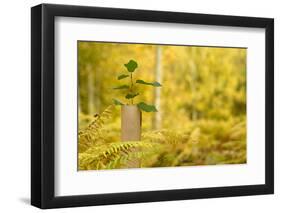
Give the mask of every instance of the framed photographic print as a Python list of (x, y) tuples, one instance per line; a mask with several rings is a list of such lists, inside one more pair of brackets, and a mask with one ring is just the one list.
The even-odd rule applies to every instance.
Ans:
[(267, 194), (272, 194), (274, 190), (274, 154), (273, 150), (274, 130), (274, 20), (269, 18), (260, 18), (154, 11), (43, 4), (31, 8), (32, 67), (31, 65), (32, 86), (31, 195), (31, 204), (41, 208), (51, 208), (144, 202)]

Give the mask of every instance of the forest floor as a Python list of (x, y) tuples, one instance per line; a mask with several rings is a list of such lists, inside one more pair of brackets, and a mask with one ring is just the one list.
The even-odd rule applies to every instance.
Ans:
[(87, 127), (79, 130), (79, 149), (78, 158), (79, 156), (78, 166), (79, 170), (91, 170), (128, 168), (131, 161), (137, 159), (140, 163), (137, 167), (147, 168), (152, 167), (165, 167), (186, 166), (207, 165), (230, 164), (241, 164), (246, 163), (246, 123), (245, 119), (232, 119), (228, 121), (208, 120), (197, 120), (190, 123), (188, 128), (176, 129), (169, 129), (153, 130), (143, 129), (142, 137), (142, 141), (134, 141), (120, 142), (120, 127), (106, 123), (107, 117), (106, 113), (93, 122), (90, 122)]

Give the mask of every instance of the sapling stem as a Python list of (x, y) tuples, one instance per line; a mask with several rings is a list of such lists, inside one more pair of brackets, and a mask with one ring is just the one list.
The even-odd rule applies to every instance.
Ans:
[[(130, 88), (130, 92), (133, 93), (133, 77), (131, 72), (130, 74), (131, 84)], [(131, 100), (131, 104), (133, 105), (133, 97)]]
[[(146, 82), (140, 79), (136, 80), (134, 84), (133, 73), (138, 66), (137, 62), (133, 60), (131, 60), (126, 64), (124, 64), (124, 65), (129, 73), (119, 75), (117, 78), (119, 80), (127, 78), (126, 79), (127, 84), (124, 85), (124, 84), (114, 88), (115, 89), (124, 89), (127, 93), (124, 98), (126, 99), (125, 105), (134, 105), (134, 98), (140, 94), (137, 90), (138, 89), (134, 88), (135, 84), (141, 84), (156, 87), (161, 87), (162, 85), (158, 82)], [(157, 112), (157, 110), (154, 105), (150, 105), (143, 102), (138, 102), (137, 107), (141, 110), (148, 112)], [(124, 105), (123, 103), (115, 99), (113, 99), (115, 105)]]

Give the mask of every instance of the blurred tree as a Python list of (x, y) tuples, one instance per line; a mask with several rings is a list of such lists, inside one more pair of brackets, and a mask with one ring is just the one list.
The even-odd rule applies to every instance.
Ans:
[[(154, 104), (158, 110), (158, 112), (154, 113), (153, 118), (152, 125), (153, 129), (160, 129), (162, 124), (162, 120), (161, 105), (161, 90), (159, 87), (155, 87), (154, 96)], [(155, 65), (155, 77), (157, 82), (162, 82), (162, 68), (161, 64), (162, 58), (162, 48), (160, 45), (156, 45), (158, 46), (155, 46), (155, 52), (156, 56)]]
[[(246, 71), (247, 50), (243, 48), (234, 48), (191, 46), (136, 44), (96, 42), (78, 41), (78, 70), (79, 122), (79, 169), (96, 169), (121, 168), (131, 157), (142, 156), (142, 167), (193, 165), (231, 163), (246, 163)], [(141, 94), (134, 98), (134, 103), (144, 102), (149, 103), (154, 103), (159, 113), (143, 113), (142, 123), (143, 139), (139, 144), (125, 143), (120, 143), (120, 108), (110, 108), (110, 113), (106, 110), (112, 103), (112, 99), (126, 96), (126, 91), (116, 91), (112, 87), (121, 83), (116, 77), (127, 72), (124, 66), (131, 58), (138, 62), (138, 68), (134, 73), (134, 82), (138, 79), (144, 79), (148, 82), (159, 81), (163, 86), (161, 90), (148, 88), (135, 83), (136, 90)], [(149, 150), (144, 153), (134, 153), (135, 148)]]

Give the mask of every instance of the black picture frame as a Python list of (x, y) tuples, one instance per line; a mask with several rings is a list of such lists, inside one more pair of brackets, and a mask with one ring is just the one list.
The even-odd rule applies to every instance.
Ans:
[[(37, 207), (45, 209), (52, 208), (114, 204), (148, 202), (176, 200), (188, 199), (210, 198), (267, 194), (274, 194), (274, 19), (268, 18), (263, 18), (217, 15), (140, 10), (119, 9), (96, 7), (43, 4), (31, 8), (31, 125), (31, 204)], [(266, 107), (265, 164), (265, 184), (257, 185), (235, 186), (215, 187), (211, 188), (185, 189), (121, 193), (65, 196), (56, 197), (54, 194), (55, 184), (54, 180), (55, 176), (54, 166), (55, 120), (55, 108), (54, 61), (55, 57), (54, 50), (54, 21), (57, 16), (69, 17), (92, 18), (154, 22), (191, 24), (261, 28), (265, 29), (266, 35), (265, 62)]]

